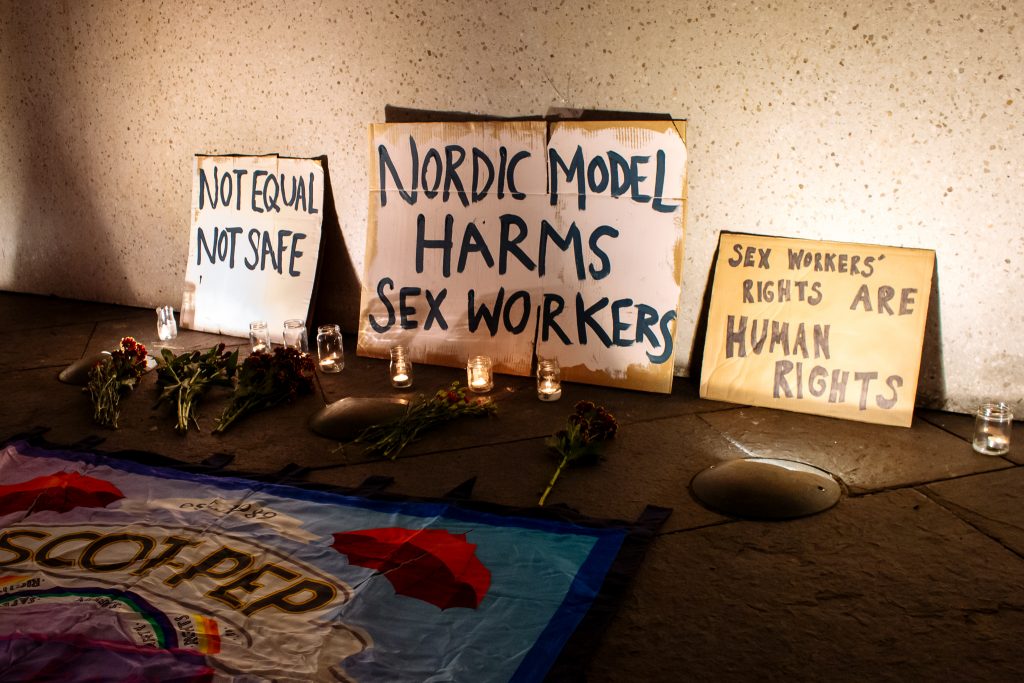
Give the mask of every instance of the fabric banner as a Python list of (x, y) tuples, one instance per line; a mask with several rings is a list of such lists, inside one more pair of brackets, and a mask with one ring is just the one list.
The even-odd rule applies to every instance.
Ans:
[(631, 530), (626, 526), (590, 527), (556, 520), (494, 514), (449, 503), (386, 500), (158, 468), (87, 453), (51, 450), (16, 441), (0, 452), (0, 680), (26, 680), (54, 670), (66, 672), (65, 682), (156, 675), (162, 680), (397, 681), (534, 681), (543, 679), (587, 613)]

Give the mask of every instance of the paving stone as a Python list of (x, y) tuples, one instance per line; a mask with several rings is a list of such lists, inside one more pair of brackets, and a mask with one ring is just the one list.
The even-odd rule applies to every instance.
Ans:
[(121, 338), (131, 336), (141, 343), (145, 345), (150, 355), (157, 356), (161, 348), (167, 348), (176, 354), (194, 350), (206, 350), (223, 341), (229, 349), (242, 348), (241, 356), (248, 355), (248, 340), (192, 330), (179, 330), (178, 336), (173, 340), (162, 341), (157, 338), (155, 311), (133, 309), (137, 311), (134, 315), (115, 320), (97, 322), (95, 331), (86, 351), (88, 353), (95, 353), (105, 350), (109, 351), (116, 348)]
[(705, 413), (701, 416), (750, 456), (789, 459), (817, 466), (837, 476), (855, 493), (924, 483), (969, 474), (1005, 468), (1010, 464), (1003, 459), (979, 455), (972, 450), (970, 444), (919, 418), (915, 418), (911, 428), (890, 427), (762, 408), (740, 408), (734, 410)]
[(91, 323), (102, 320), (113, 320), (136, 314), (141, 309), (102, 303), (81, 301), (45, 296), (0, 292), (0, 329), (9, 330), (17, 329), (22, 330), (64, 326), (71, 324)]
[(335, 442), (318, 437), (305, 427), (306, 419), (323, 405), (319, 392), (302, 397), (295, 403), (251, 415), (222, 435), (211, 434), (215, 421), (229, 401), (230, 391), (214, 388), (203, 400), (199, 408), (200, 431), (193, 427), (185, 436), (174, 432), (175, 419), (169, 407), (153, 408), (157, 396), (155, 372), (146, 373), (135, 390), (121, 398), (120, 429), (103, 428), (93, 423), (91, 403), (81, 387), (62, 384), (54, 368), (0, 374), (0, 438), (40, 426), (49, 428), (45, 437), (54, 443), (68, 445), (93, 437), (103, 438), (99, 450), (112, 451), (127, 449), (152, 452), (190, 462), (199, 462), (214, 453), (228, 453), (236, 457), (229, 469), (264, 473), (275, 472), (291, 462), (304, 467), (332, 464), (331, 454), (338, 447)]
[(738, 522), (658, 537), (589, 668), (590, 683), (629, 681), (661, 682), (694, 681), (923, 681), (934, 680), (1003, 682), (1024, 679), (1019, 644), (1024, 636), (1024, 566), (1021, 559), (914, 490), (903, 490), (845, 500), (829, 513), (782, 523)]
[(1024, 557), (1024, 468), (1016, 468), (930, 484), (924, 489), (936, 498), (938, 502), (977, 528)]
[[(724, 521), (724, 517), (703, 508), (692, 498), (688, 488), (693, 477), (708, 466), (732, 458), (741, 457), (743, 453), (693, 415), (622, 426), (616, 438), (608, 444), (605, 457), (598, 465), (565, 469), (548, 498), (547, 504), (565, 504), (589, 516), (634, 519), (648, 503), (675, 509), (667, 523), (665, 529), (691, 528)], [(396, 484), (388, 491), (416, 496), (439, 497), (471, 477), (477, 477), (473, 498), (515, 506), (535, 506), (558, 462), (547, 449), (542, 438), (488, 446), (434, 453), (390, 461), (372, 461), (310, 473), (309, 480), (343, 486), (355, 486), (371, 475), (393, 476)], [(460, 428), (452, 424), (447, 431)]]
[[(695, 386), (687, 379), (677, 377), (671, 394), (656, 394), (574, 383), (564, 383), (561, 401), (543, 402), (537, 399), (534, 378), (500, 374), (495, 376), (495, 389), (486, 395), (497, 404), (497, 413), (486, 419), (465, 419), (459, 421), (459, 429), (425, 433), (421, 440), (407, 447), (406, 456), (444, 450), (452, 450), (505, 442), (511, 439), (526, 439), (546, 436), (560, 429), (578, 401), (589, 400), (612, 411), (620, 425), (726, 408), (729, 404), (700, 400)], [(352, 338), (346, 338), (346, 365), (342, 373), (319, 375), (326, 403), (349, 397), (400, 397), (411, 401), (420, 396), (428, 396), (456, 381), (465, 386), (465, 371), (461, 369), (417, 364), (414, 368), (414, 386), (410, 391), (391, 388), (387, 375), (388, 361), (355, 356)]]
[(87, 347), (95, 325), (91, 323), (80, 323), (61, 327), (11, 328), (5, 330), (0, 350), (0, 370), (5, 372), (46, 367), (55, 368), (54, 377), (65, 367), (82, 357)]
[(58, 381), (59, 368), (53, 367), (41, 368), (0, 373), (0, 438), (6, 438), (15, 433), (29, 430), (38, 426), (49, 427), (62, 424), (68, 427), (62, 435), (75, 434), (73, 441), (81, 439), (84, 435), (83, 430), (91, 429), (89, 399), (83, 392), (81, 387), (64, 384)]

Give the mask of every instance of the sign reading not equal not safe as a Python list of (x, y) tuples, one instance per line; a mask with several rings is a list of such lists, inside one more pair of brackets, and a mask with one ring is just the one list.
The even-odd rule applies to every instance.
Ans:
[(720, 238), (708, 322), (700, 389), (701, 397), (890, 425), (911, 426), (935, 256), (934, 251), (725, 233)]
[(270, 324), (272, 340), (280, 343), (283, 320), (307, 319), (319, 254), (324, 194), (324, 173), (319, 160), (264, 156), (196, 156), (194, 164), (189, 255), (181, 313), (182, 327), (241, 337), (247, 336), (249, 321), (266, 320)]
[(528, 375), (533, 355), (558, 358), (567, 380), (663, 392), (671, 391), (675, 347), (674, 337), (680, 293), (686, 195), (684, 122), (500, 122), (440, 124), (381, 124), (372, 126), (369, 221), (358, 350), (363, 355), (385, 358), (391, 345), (404, 343), (418, 362), (462, 366), (469, 355), (491, 355), (499, 372)]

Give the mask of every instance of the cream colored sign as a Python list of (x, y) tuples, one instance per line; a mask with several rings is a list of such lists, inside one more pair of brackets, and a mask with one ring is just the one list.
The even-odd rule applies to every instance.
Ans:
[(699, 393), (706, 398), (889, 425), (911, 426), (934, 263), (934, 251), (724, 233), (719, 242)]
[(663, 392), (671, 391), (675, 326), (680, 293), (685, 207), (685, 143), (683, 122), (501, 122), (441, 124), (383, 124), (371, 126), (371, 179), (366, 268), (362, 291), (359, 353), (384, 358), (392, 344), (405, 344), (416, 361), (461, 367), (470, 355), (491, 355), (498, 372), (527, 375), (534, 355), (558, 359), (567, 380)]
[(323, 170), (319, 160), (288, 158), (272, 155), (253, 157), (231, 156), (195, 156), (188, 261), (181, 313), (182, 327), (241, 337), (248, 336), (248, 322), (262, 319), (269, 323), (272, 340), (281, 343), (283, 320), (307, 319), (318, 260), (321, 233), (324, 184)]

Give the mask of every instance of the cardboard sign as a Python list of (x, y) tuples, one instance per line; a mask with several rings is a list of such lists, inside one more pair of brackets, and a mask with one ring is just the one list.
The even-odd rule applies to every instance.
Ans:
[(233, 336), (247, 336), (249, 321), (267, 320), (273, 341), (280, 343), (283, 320), (307, 319), (319, 253), (324, 186), (323, 171), (319, 160), (283, 158), (271, 155), (255, 157), (227, 156), (196, 156), (194, 164), (189, 258), (181, 313), (182, 327)]
[(911, 426), (935, 256), (934, 251), (734, 234), (722, 234), (719, 244), (701, 375), (700, 396), (707, 398), (889, 425)]
[(528, 375), (534, 354), (558, 359), (567, 380), (664, 392), (671, 391), (675, 326), (680, 292), (685, 209), (685, 142), (683, 122), (525, 122), (375, 125), (371, 127), (371, 182), (366, 265), (361, 304), (359, 354), (386, 358), (390, 345), (406, 344), (415, 361), (462, 367), (469, 355), (491, 355), (497, 372)]

